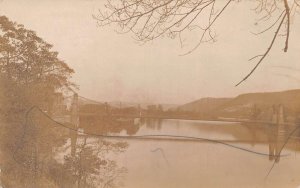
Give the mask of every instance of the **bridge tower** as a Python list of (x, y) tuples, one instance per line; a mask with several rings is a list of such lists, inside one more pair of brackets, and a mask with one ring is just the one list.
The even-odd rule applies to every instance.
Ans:
[(282, 124), (286, 121), (285, 120), (284, 108), (282, 104), (278, 104), (280, 105), (273, 105), (272, 110), (271, 122), (274, 124)]
[(76, 93), (74, 93), (71, 106), (71, 119), (72, 129), (74, 130), (70, 130), (71, 146), (71, 156), (75, 156), (76, 151), (77, 135), (78, 137), (77, 132), (79, 125), (79, 111), (78, 98), (78, 94)]
[(137, 107), (138, 111), (138, 115), (140, 119), (142, 116), (142, 112), (141, 105), (139, 103)]
[[(271, 150), (272, 155), (277, 155), (277, 157), (275, 157), (276, 162), (279, 162), (280, 158), (279, 156), (284, 143), (286, 138), (287, 129), (285, 125), (285, 119), (284, 108), (282, 104), (278, 104), (280, 105), (273, 105), (272, 122), (276, 126), (275, 131), (274, 139), (272, 145), (276, 146), (274, 148), (273, 146), (272, 152)], [(273, 158), (272, 156), (271, 158)]]

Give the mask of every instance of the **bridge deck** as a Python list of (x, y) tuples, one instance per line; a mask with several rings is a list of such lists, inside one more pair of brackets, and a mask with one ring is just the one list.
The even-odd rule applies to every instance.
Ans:
[[(262, 124), (270, 124), (274, 125), (277, 124), (276, 122), (272, 121), (262, 121), (256, 120), (258, 121), (246, 119), (224, 119), (226, 118), (210, 119), (199, 118), (189, 117), (181, 117), (167, 116), (163, 116), (145, 115), (141, 116), (137, 115), (131, 115), (117, 114), (105, 115), (101, 115), (93, 113), (79, 113), (79, 117), (100, 117), (107, 118), (111, 117), (116, 118), (126, 118), (133, 119), (137, 118), (156, 119), (165, 119), (188, 120), (207, 121), (225, 122), (232, 123), (243, 123)], [(295, 125), (295, 123), (283, 122), (279, 123), (283, 125)]]

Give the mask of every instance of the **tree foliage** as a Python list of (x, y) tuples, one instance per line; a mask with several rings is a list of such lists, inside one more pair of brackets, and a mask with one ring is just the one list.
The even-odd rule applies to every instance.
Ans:
[(58, 52), (52, 51), (52, 46), (41, 38), (37, 36), (35, 32), (24, 28), (24, 26), (10, 21), (6, 16), (0, 16), (0, 76), (2, 83), (1, 88), (4, 93), (4, 99), (11, 99), (11, 101), (18, 101), (18, 105), (16, 108), (25, 108), (31, 105), (41, 105), (50, 102), (53, 93), (59, 90), (73, 89), (74, 84), (70, 82), (70, 78), (74, 71), (64, 62), (58, 58)]
[(63, 91), (73, 89), (74, 85), (70, 80), (71, 76), (74, 72), (66, 63), (59, 59), (58, 53), (52, 50), (52, 46), (41, 38), (33, 31), (27, 29), (22, 25), (13, 22), (4, 16), (0, 16), (0, 133), (0, 154), (1, 181), (4, 187), (57, 187), (50, 176), (46, 176), (51, 169), (51, 164), (58, 164), (54, 159), (53, 148), (58, 147), (65, 143), (65, 139), (62, 135), (66, 131), (61, 131), (57, 132), (45, 117), (39, 117), (33, 118), (29, 110), (32, 106), (36, 106), (44, 110), (49, 112), (57, 91)]
[[(0, 16), (0, 135), (0, 178), (1, 186), (17, 188), (51, 187), (55, 188), (62, 187), (100, 187), (116, 187), (122, 174), (126, 173), (125, 168), (118, 167), (117, 163), (105, 156), (111, 152), (117, 154), (125, 151), (127, 144), (122, 142), (112, 142), (101, 140), (96, 144), (97, 148), (88, 145), (85, 138), (83, 145), (80, 145), (80, 139), (73, 145), (71, 147), (75, 146), (75, 155), (69, 154), (64, 151), (59, 151), (69, 147), (66, 141), (71, 138), (73, 134), (70, 134), (68, 127), (74, 127), (68, 123), (62, 126), (51, 118), (51, 109), (53, 105), (53, 101), (57, 93), (72, 90), (76, 87), (70, 80), (71, 76), (74, 72), (66, 63), (59, 59), (58, 53), (52, 50), (52, 46), (41, 38), (33, 31), (27, 29), (22, 25), (12, 22), (6, 16)], [(57, 159), (58, 155), (65, 155), (61, 162)]]

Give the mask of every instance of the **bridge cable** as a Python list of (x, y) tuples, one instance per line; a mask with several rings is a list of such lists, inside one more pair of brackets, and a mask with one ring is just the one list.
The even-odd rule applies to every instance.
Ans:
[[(36, 106), (33, 107), (28, 110), (27, 114), (27, 119), (28, 117), (29, 112), (34, 110), (35, 109), (42, 113), (42, 114), (55, 123), (60, 126), (75, 132), (87, 135), (98, 137), (106, 138), (125, 139), (138, 139), (157, 138), (176, 138), (192, 140), (198, 140), (210, 142), (227, 146), (232, 148), (251, 153), (263, 156), (272, 156), (269, 154), (264, 153), (256, 151), (255, 151), (224, 142), (212, 139), (205, 138), (201, 137), (185, 136), (175, 135), (167, 135), (169, 134), (161, 135), (155, 135), (157, 134), (149, 135), (141, 135), (129, 136), (113, 135), (109, 135), (90, 133), (86, 133), (83, 131), (78, 130), (74, 128), (69, 127), (55, 120), (46, 113)], [(289, 155), (291, 154), (285, 154), (283, 155), (272, 155), (273, 156), (280, 157), (284, 157)]]

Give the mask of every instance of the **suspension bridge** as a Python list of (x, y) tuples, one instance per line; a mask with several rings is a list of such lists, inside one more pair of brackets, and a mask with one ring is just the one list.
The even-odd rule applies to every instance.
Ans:
[[(79, 107), (80, 109), (79, 99), (80, 97), (91, 102), (93, 104), (98, 104), (105, 105), (105, 103), (99, 102), (82, 97), (75, 93), (72, 97), (71, 107), (70, 109), (71, 113), (69, 119), (71, 124), (73, 125), (72, 130), (78, 130), (76, 131), (71, 131), (71, 154), (74, 155), (75, 154), (76, 146), (77, 139), (81, 137), (92, 136), (100, 136), (96, 134), (90, 134), (83, 131), (79, 131), (80, 118), (85, 117), (85, 118), (98, 117), (122, 118), (135, 119), (147, 118), (160, 119), (168, 119), (189, 120), (193, 120), (212, 121), (208, 119), (185, 118), (179, 117), (162, 116), (156, 115), (156, 116), (144, 114), (140, 110), (138, 113), (129, 115), (123, 114), (111, 114), (103, 113), (105, 114), (93, 113), (84, 113), (80, 112)], [(278, 105), (275, 107), (273, 107), (273, 111), (272, 116), (270, 121), (256, 121), (244, 119), (221, 119), (216, 121), (238, 123), (240, 123), (236, 125), (242, 125), (243, 123), (254, 124), (266, 124), (276, 128), (273, 137), (269, 143), (269, 159), (278, 162), (280, 158), (275, 156), (280, 155), (281, 151), (285, 144), (287, 139), (288, 132), (288, 127), (295, 126), (295, 124), (286, 122), (285, 117), (284, 110), (282, 105)], [(230, 140), (226, 139), (212, 140), (204, 138), (182, 136), (176, 135), (135, 135), (133, 136), (111, 136), (111, 138), (132, 139), (153, 139), (157, 140), (164, 139), (162, 140), (189, 141), (207, 141), (217, 143), (233, 146), (227, 143), (250, 143), (254, 140)], [(259, 143), (259, 141), (255, 141), (255, 143)], [(291, 139), (296, 139), (292, 137)]]

